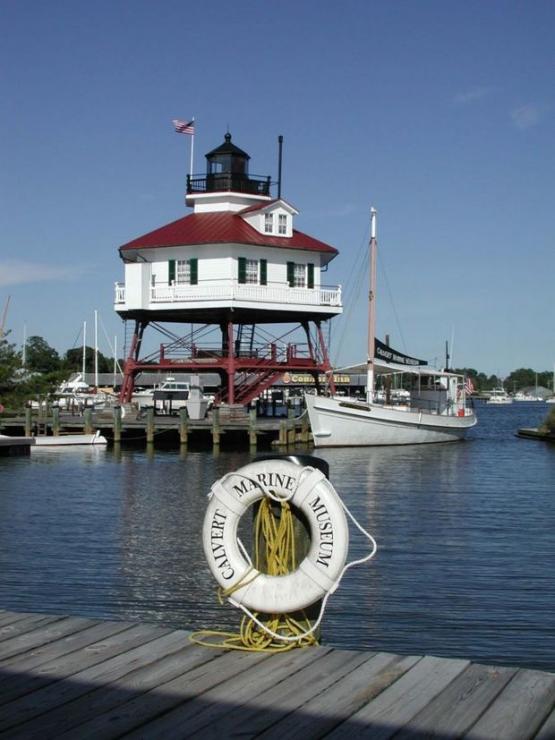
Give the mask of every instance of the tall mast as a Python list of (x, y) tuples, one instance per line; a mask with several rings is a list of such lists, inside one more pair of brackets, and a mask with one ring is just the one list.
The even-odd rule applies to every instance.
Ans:
[(86, 364), (86, 341), (87, 323), (85, 320), (83, 323), (83, 335), (82, 358), (82, 381), (85, 382)]
[(367, 371), (367, 402), (370, 403), (374, 400), (374, 379), (375, 327), (375, 308), (376, 286), (376, 266), (377, 250), (376, 227), (376, 221), (377, 211), (372, 206), (370, 210), (371, 216), (370, 243), (369, 242), (370, 258), (369, 300), (368, 303), (368, 348)]

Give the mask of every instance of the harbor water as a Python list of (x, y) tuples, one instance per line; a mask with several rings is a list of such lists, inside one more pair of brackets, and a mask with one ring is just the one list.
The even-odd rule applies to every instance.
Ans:
[[(356, 519), (376, 537), (379, 549), (373, 562), (349, 570), (337, 592), (330, 598), (323, 624), (323, 642), (337, 647), (468, 658), (486, 663), (516, 665), (555, 670), (555, 445), (515, 437), (518, 427), (538, 425), (550, 409), (542, 403), (514, 403), (509, 406), (476, 405), (479, 422), (464, 443), (382, 448), (334, 449), (312, 452), (329, 463), (331, 480)], [(30, 458), (0, 458), (0, 609), (40, 612), (159, 623), (180, 628), (236, 628), (240, 613), (218, 603), (214, 582), (205, 563), (200, 536), (208, 492), (215, 479), (253, 459), (247, 452), (77, 448), (34, 450)], [(368, 542), (353, 529), (349, 559), (365, 555)]]

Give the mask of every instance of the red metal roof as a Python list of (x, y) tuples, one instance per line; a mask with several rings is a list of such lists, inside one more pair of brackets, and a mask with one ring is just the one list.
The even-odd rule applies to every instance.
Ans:
[(252, 227), (239, 214), (228, 212), (191, 214), (137, 238), (121, 246), (119, 252), (144, 248), (171, 247), (220, 243), (234, 243), (303, 250), (327, 253), (330, 259), (338, 253), (338, 249), (294, 229), (292, 237), (284, 237), (262, 234)]

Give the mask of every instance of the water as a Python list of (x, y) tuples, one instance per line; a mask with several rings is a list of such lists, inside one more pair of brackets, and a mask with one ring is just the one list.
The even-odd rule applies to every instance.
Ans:
[[(544, 404), (518, 403), (505, 407), (478, 406), (479, 423), (465, 443), (393, 448), (328, 450), (316, 453), (330, 463), (332, 481), (355, 516), (378, 539), (379, 551), (372, 563), (349, 570), (338, 592), (329, 600), (323, 628), (323, 642), (337, 647), (462, 657), (489, 663), (519, 665), (555, 670), (555, 485), (555, 446), (513, 436), (519, 426), (536, 426), (549, 411)], [(251, 460), (248, 452), (187, 452), (72, 448), (35, 450), (30, 458), (0, 458), (0, 608), (154, 622), (182, 628), (237, 627), (238, 611), (217, 602), (214, 582), (205, 564), (200, 537), (207, 492), (215, 479)], [(365, 555), (368, 542), (353, 532), (349, 551), (352, 559)]]

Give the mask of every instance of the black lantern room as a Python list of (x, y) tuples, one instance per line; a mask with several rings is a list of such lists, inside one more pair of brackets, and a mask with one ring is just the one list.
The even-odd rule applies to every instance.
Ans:
[(266, 196), (270, 196), (270, 177), (249, 176), (249, 164), (250, 156), (244, 151), (231, 142), (231, 133), (226, 133), (223, 144), (206, 154), (207, 169), (205, 178), (198, 176), (188, 177), (187, 188), (187, 193), (212, 192), (233, 192), (253, 194)]

